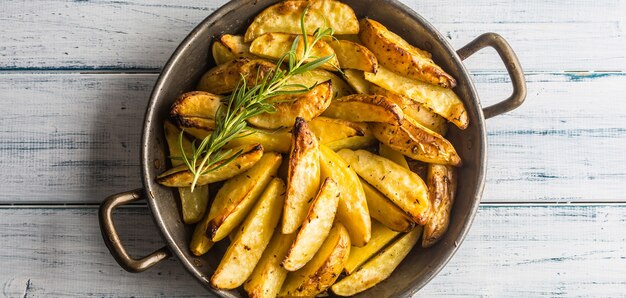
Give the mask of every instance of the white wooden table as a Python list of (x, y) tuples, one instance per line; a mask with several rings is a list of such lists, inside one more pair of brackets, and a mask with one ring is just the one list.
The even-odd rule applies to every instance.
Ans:
[[(148, 97), (160, 69), (179, 42), (199, 22), (226, 1), (222, 0), (165, 1), (151, 0), (115, 1), (5, 0), (0, 3), (0, 217), (0, 295), (10, 297), (127, 296), (155, 297), (204, 296), (208, 294), (173, 258), (142, 274), (125, 273), (114, 261), (102, 242), (97, 222), (97, 208), (103, 197), (140, 186), (139, 161), (140, 127)], [(526, 70), (529, 92), (526, 104), (513, 112), (488, 121), (489, 169), (483, 202), (469, 235), (452, 261), (418, 296), (623, 296), (626, 292), (626, 72), (626, 1), (510, 1), (427, 1), (407, 0), (403, 1), (429, 20), (458, 48), (485, 31), (498, 32), (510, 41)], [(504, 68), (494, 52), (486, 51), (466, 61), (485, 105), (506, 96), (511, 90)], [(129, 250), (139, 256), (163, 245), (146, 209), (141, 206), (122, 209), (117, 217)]]

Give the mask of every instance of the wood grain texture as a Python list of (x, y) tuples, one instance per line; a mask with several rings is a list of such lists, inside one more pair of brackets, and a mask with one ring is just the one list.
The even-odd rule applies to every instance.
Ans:
[[(160, 69), (174, 49), (193, 27), (226, 1), (222, 0), (199, 0), (174, 2), (170, 4), (155, 0), (121, 1), (79, 1), (45, 0), (37, 1), (17, 0), (3, 3), (0, 9), (0, 35), (2, 39), (0, 46), (0, 69)], [(486, 1), (456, 1), (449, 6), (437, 1), (403, 0), (403, 2), (429, 20), (456, 48), (460, 48), (475, 37), (485, 32), (497, 32), (504, 36), (517, 52), (525, 69), (534, 71), (571, 70), (626, 70), (626, 57), (622, 54), (626, 44), (626, 0), (612, 0), (599, 2), (589, 0), (567, 1)], [(468, 65), (472, 70), (501, 70), (504, 66), (492, 51), (488, 50), (469, 60)]]
[[(626, 291), (626, 235), (622, 232), (626, 221), (626, 206), (608, 206), (557, 207), (537, 206), (515, 207), (481, 207), (468, 237), (447, 267), (417, 295), (422, 297), (447, 296), (518, 296), (522, 297), (557, 296), (619, 296)], [(0, 250), (0, 295), (7, 297), (70, 297), (100, 296), (135, 297), (193, 297), (206, 296), (206, 292), (182, 267), (175, 259), (170, 259), (141, 274), (133, 274), (123, 271), (109, 254), (101, 239), (97, 224), (97, 213), (95, 209), (78, 208), (74, 209), (0, 209), (0, 237), (4, 240)], [(136, 257), (163, 245), (146, 209), (136, 208), (124, 208), (115, 217), (127, 249)]]
[[(6, 73), (0, 76), (0, 102), (13, 104), (4, 105), (0, 126), (0, 203), (98, 203), (106, 196), (141, 186), (139, 168), (139, 148), (144, 109), (156, 75), (146, 74), (22, 74)], [(489, 167), (483, 202), (556, 202), (623, 201), (626, 188), (623, 183), (626, 173), (626, 155), (621, 153), (626, 142), (626, 102), (620, 99), (619, 94), (626, 94), (626, 75), (621, 73), (603, 74), (536, 73), (527, 75), (529, 94), (527, 101), (520, 109), (487, 121), (489, 148)], [(472, 76), (485, 106), (508, 96), (511, 88), (506, 75), (497, 73), (479, 73)]]

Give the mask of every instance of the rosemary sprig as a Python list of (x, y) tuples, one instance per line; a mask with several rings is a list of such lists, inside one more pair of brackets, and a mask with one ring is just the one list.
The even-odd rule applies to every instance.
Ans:
[[(279, 59), (272, 74), (266, 76), (259, 81), (258, 74), (254, 86), (247, 86), (245, 77), (241, 77), (235, 89), (230, 96), (226, 97), (224, 106), (219, 109), (216, 115), (216, 128), (211, 134), (203, 139), (198, 146), (193, 141), (191, 156), (183, 154), (182, 159), (194, 177), (191, 186), (192, 192), (195, 187), (199, 177), (228, 164), (238, 157), (242, 151), (232, 153), (232, 149), (222, 150), (224, 146), (233, 139), (255, 133), (253, 129), (248, 129), (246, 120), (262, 113), (271, 113), (275, 111), (274, 105), (270, 98), (278, 95), (302, 93), (308, 91), (312, 88), (299, 84), (288, 84), (288, 80), (295, 75), (306, 73), (323, 65), (333, 58), (334, 54), (322, 57), (316, 57), (312, 56), (312, 50), (316, 43), (327, 37), (333, 38), (333, 28), (315, 29), (312, 40), (308, 41), (304, 20), (307, 11), (305, 9), (300, 20), (302, 35), (297, 35), (294, 40), (289, 51)], [(302, 57), (298, 57), (296, 52), (301, 37), (303, 41)], [(182, 151), (182, 136), (182, 131), (178, 141)], [(283, 64), (288, 64), (285, 69)]]

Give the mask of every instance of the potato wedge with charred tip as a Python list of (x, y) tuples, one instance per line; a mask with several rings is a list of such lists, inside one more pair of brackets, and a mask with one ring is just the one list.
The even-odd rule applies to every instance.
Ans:
[(281, 213), (281, 208), (284, 200), (285, 184), (280, 178), (274, 178), (268, 185), (253, 207), (246, 219), (239, 228), (211, 278), (211, 285), (216, 288), (223, 289), (233, 289), (243, 284), (252, 273), (272, 237), (274, 230), (278, 223)]
[[(200, 176), (196, 184), (198, 186), (206, 185), (210, 183), (221, 181), (228, 179), (247, 170), (255, 165), (263, 157), (263, 147), (259, 144), (252, 144), (230, 149), (232, 153), (224, 160), (228, 160), (228, 157), (240, 152), (240, 155), (230, 162), (224, 165), (219, 162), (211, 167), (216, 169), (211, 171)], [(185, 164), (173, 168), (161, 174), (157, 178), (157, 182), (162, 185), (170, 187), (187, 187), (191, 186), (194, 176)]]
[(258, 59), (239, 58), (217, 66), (206, 72), (201, 78), (196, 89), (216, 94), (226, 94), (232, 92), (237, 86), (242, 76), (244, 77), (247, 85), (250, 86), (257, 84), (257, 80), (260, 82), (264, 77), (272, 74), (276, 67), (273, 63), (264, 60)]
[(355, 94), (335, 99), (322, 115), (328, 117), (342, 119), (357, 122), (376, 122), (387, 123), (393, 125), (400, 125), (404, 116), (402, 111), (399, 106), (389, 100), (385, 96), (377, 95)]
[(278, 32), (296, 34), (302, 33), (301, 22), (302, 15), (306, 8), (307, 13), (304, 19), (304, 26), (308, 34), (312, 34), (317, 28), (332, 28), (335, 34), (357, 34), (359, 31), (359, 24), (355, 14), (351, 7), (338, 1), (330, 0), (323, 0), (319, 1), (283, 1), (268, 7), (256, 16), (244, 35), (244, 40), (248, 42), (265, 33), (270, 32)]
[(301, 268), (314, 257), (315, 253), (318, 251), (322, 244), (322, 240), (326, 238), (331, 230), (336, 213), (340, 195), (337, 183), (331, 178), (326, 178), (322, 184), (316, 198), (311, 204), (301, 229), (298, 232), (295, 240), (281, 265), (288, 271), (295, 271)]
[(211, 48), (211, 53), (216, 65), (220, 65), (228, 62), (233, 60), (237, 58), (227, 47), (222, 44), (217, 40), (212, 43)]
[(277, 296), (288, 273), (289, 272), (280, 265), (296, 237), (296, 233), (290, 234), (282, 234), (280, 230), (276, 229), (272, 238), (261, 257), (248, 281), (244, 282), (244, 289), (250, 298), (273, 298)]
[[(304, 55), (305, 44), (302, 35), (298, 35), (282, 33), (266, 33), (253, 40), (250, 47), (250, 53), (260, 57), (272, 60), (278, 60), (284, 56), (284, 54), (290, 51), (295, 40), (298, 39), (298, 43), (295, 52), (297, 60), (301, 60)], [(336, 70), (340, 68), (338, 60), (332, 47), (322, 40), (318, 40), (311, 49), (310, 57), (321, 57), (332, 56), (332, 58), (320, 67), (329, 70)], [(308, 35), (307, 39), (309, 46), (314, 42), (314, 37)], [(307, 62), (312, 61), (317, 58), (309, 58), (304, 61)]]
[(360, 177), (368, 205), (368, 207), (371, 217), (388, 227), (389, 229), (400, 232), (405, 232), (411, 230), (415, 225), (411, 218), (401, 209), (387, 198), (375, 188)]
[(342, 69), (355, 69), (375, 73), (378, 67), (378, 63), (376, 58), (372, 52), (364, 46), (355, 42), (344, 40), (331, 40), (327, 42), (332, 48), (336, 54), (339, 65)]
[(422, 227), (420, 226), (401, 236), (391, 244), (352, 274), (347, 276), (333, 285), (331, 288), (332, 292), (340, 296), (349, 296), (354, 295), (370, 288), (388, 278), (401, 262), (409, 253), (418, 241), (422, 232)]
[(313, 258), (303, 267), (296, 271), (288, 273), (287, 277), (277, 297), (312, 297), (323, 292), (327, 289), (336, 281), (345, 265), (349, 255), (351, 246), (350, 237), (345, 227), (340, 223), (336, 223), (333, 227), (320, 248)]
[(359, 24), (361, 29), (359, 36), (364, 45), (373, 52), (379, 60), (380, 64), (406, 77), (446, 88), (452, 88), (456, 86), (456, 80), (433, 61), (430, 54), (413, 46), (378, 22), (370, 19), (362, 19)]
[(206, 212), (202, 220), (196, 224), (189, 246), (190, 250), (195, 256), (199, 256), (203, 255), (208, 252), (214, 243), (206, 234), (210, 220), (214, 217), (218, 210), (212, 207)]
[(225, 34), (218, 37), (213, 41), (212, 48), (212, 54), (215, 61), (217, 65), (220, 65), (235, 59), (243, 57), (251, 58), (255, 57), (249, 51), (250, 44), (243, 41), (243, 36), (235, 35)]
[(394, 92), (387, 90), (376, 85), (371, 85), (370, 90), (373, 94), (379, 94), (387, 97), (391, 101), (398, 105), (402, 110), (405, 117), (409, 117), (431, 130), (443, 136), (447, 133), (448, 125), (447, 120), (439, 115), (433, 112), (428, 108), (417, 102)]
[(372, 123), (370, 127), (375, 137), (381, 142), (393, 149), (400, 152), (406, 156), (421, 161), (429, 163), (445, 164), (457, 166), (461, 166), (461, 159), (452, 144), (440, 135), (432, 131), (409, 118), (405, 118), (401, 126), (394, 126), (382, 123)]
[(198, 117), (179, 116), (173, 119), (177, 122), (178, 126), (186, 130), (190, 128), (208, 131), (215, 129), (216, 123), (214, 119), (210, 119)]
[(430, 164), (428, 170), (427, 184), (429, 191), (429, 196), (431, 203), (431, 209), (430, 216), (427, 222), (424, 226), (424, 232), (422, 242), (422, 247), (429, 247), (435, 244), (444, 235), (448, 228), (452, 206), (455, 198), (457, 185), (457, 179), (456, 168), (450, 166)]
[(344, 120), (319, 116), (309, 121), (309, 126), (311, 130), (320, 142), (321, 143), (326, 144), (334, 141), (341, 140), (355, 136), (360, 136), (364, 135), (364, 131), (369, 128), (365, 125)]
[(354, 89), (356, 93), (361, 94), (370, 94), (370, 83), (365, 79), (363, 71), (358, 70), (354, 69), (344, 69), (343, 73), (347, 83)]
[(352, 247), (350, 253), (348, 260), (344, 268), (344, 272), (347, 274), (351, 274), (356, 270), (364, 263), (382, 249), (401, 233), (390, 229), (384, 225), (376, 221), (372, 221), (372, 236), (370, 241), (364, 247)]
[(307, 92), (299, 94), (288, 94), (275, 96), (271, 100), (276, 103), (274, 105), (275, 111), (271, 113), (263, 113), (248, 119), (248, 123), (256, 127), (271, 129), (283, 127), (291, 127), (294, 123), (296, 117), (301, 117), (308, 121), (319, 115), (330, 105), (332, 98), (332, 85), (330, 79), (329, 81), (319, 84)]
[(321, 152), (320, 159), (321, 178), (324, 180), (329, 177), (338, 182), (339, 190), (341, 194), (338, 205), (336, 217), (346, 228), (350, 235), (352, 245), (359, 246), (364, 246), (369, 240), (371, 236), (371, 220), (364, 192), (358, 176), (348, 163), (338, 155), (331, 149), (323, 145), (320, 145)]
[(415, 101), (430, 109), (454, 124), (461, 129), (465, 129), (469, 124), (469, 120), (467, 111), (461, 99), (455, 94), (453, 90), (415, 80), (401, 76), (383, 67), (380, 66), (377, 73), (364, 73), (366, 80), (387, 90), (398, 93)]
[(225, 182), (218, 192), (211, 207), (217, 209), (215, 215), (210, 221), (207, 229), (207, 233), (214, 242), (219, 241), (224, 238), (242, 222), (266, 186), (277, 173), (282, 158), (280, 154), (271, 152), (265, 154), (254, 166), (247, 171), (236, 176)]
[[(325, 82), (329, 80), (331, 81), (333, 98), (341, 97), (352, 94), (353, 92), (352, 88), (340, 77), (329, 71), (321, 69), (313, 69), (313, 70), (300, 74), (293, 75), (292, 77), (287, 80), (287, 84), (296, 84), (303, 85), (309, 87), (315, 86), (317, 84)], [(285, 90), (290, 90), (290, 88), (285, 88)]]
[(348, 149), (344, 149), (337, 152), (351, 167), (358, 175), (382, 193), (412, 218), (415, 223), (424, 224), (427, 220), (430, 204), (428, 197), (428, 191), (424, 182), (418, 175), (403, 167), (387, 159), (364, 150), (353, 151)]
[[(178, 188), (179, 196), (181, 201), (181, 205), (183, 220), (186, 224), (192, 224), (201, 220), (207, 208), (209, 196), (209, 188), (208, 184), (203, 186), (199, 186), (193, 191), (191, 191), (190, 187), (184, 187)], [(183, 154), (190, 154), (192, 150), (191, 142), (187, 138), (183, 136), (182, 141), (182, 146), (185, 153), (181, 152), (181, 147), (179, 141), (181, 131), (173, 124), (168, 121), (164, 121), (164, 130), (169, 153), (172, 166), (178, 166), (183, 164), (183, 160), (179, 159)]]
[(303, 118), (297, 117), (293, 129), (293, 135), (290, 155), (289, 160), (287, 190), (282, 221), (282, 233), (287, 234), (294, 233), (301, 226), (314, 199), (318, 191), (320, 184), (320, 170), (319, 157), (320, 153), (318, 141)]
[(193, 91), (191, 92), (186, 92), (179, 96), (170, 109), (170, 117), (175, 118), (183, 116), (186, 117), (196, 117), (210, 119), (215, 119), (215, 115), (222, 104), (223, 96), (216, 95), (208, 92), (200, 91)]

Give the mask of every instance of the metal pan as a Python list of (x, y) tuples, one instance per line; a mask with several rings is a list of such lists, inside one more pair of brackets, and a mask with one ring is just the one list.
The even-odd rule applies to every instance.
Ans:
[[(464, 132), (452, 126), (448, 136), (462, 158), (464, 165), (459, 171), (459, 182), (456, 200), (451, 216), (450, 228), (438, 244), (428, 249), (416, 247), (388, 279), (360, 295), (370, 297), (408, 297), (417, 292), (441, 270), (454, 254), (463, 241), (471, 225), (482, 195), (487, 167), (485, 119), (513, 110), (522, 104), (526, 96), (526, 87), (523, 72), (517, 57), (506, 41), (496, 33), (485, 33), (459, 50), (454, 50), (443, 36), (421, 16), (396, 0), (343, 0), (353, 8), (359, 18), (367, 16), (380, 22), (413, 44), (432, 53), (435, 61), (457, 79), (458, 84), (454, 90), (463, 100), (469, 113), (470, 125)], [(173, 255), (177, 256), (192, 276), (213, 293), (223, 297), (242, 297), (239, 291), (224, 291), (211, 288), (209, 282), (212, 273), (219, 261), (215, 252), (203, 257), (195, 257), (188, 249), (192, 228), (182, 223), (178, 204), (173, 191), (155, 183), (155, 177), (164, 170), (167, 158), (162, 124), (168, 114), (168, 109), (179, 94), (193, 89), (200, 76), (214, 64), (210, 56), (210, 45), (213, 37), (223, 33), (242, 33), (252, 17), (277, 0), (234, 0), (221, 7), (196, 27), (179, 46), (165, 66), (154, 88), (145, 116), (142, 141), (141, 159), (144, 188), (111, 196), (104, 201), (100, 209), (100, 222), (103, 238), (112, 255), (124, 269), (133, 272), (140, 272)], [(125, 250), (114, 227), (111, 214), (115, 208), (137, 200), (146, 200), (165, 242), (166, 246), (141, 259), (132, 259)], [(462, 61), (484, 47), (493, 47), (504, 63), (513, 85), (513, 92), (510, 97), (496, 104), (483, 109), (469, 74)]]

